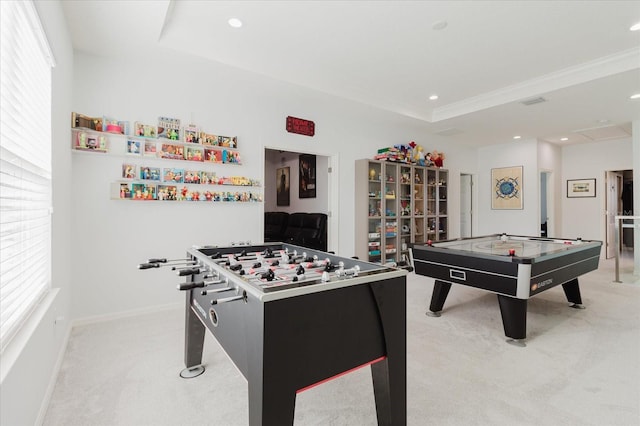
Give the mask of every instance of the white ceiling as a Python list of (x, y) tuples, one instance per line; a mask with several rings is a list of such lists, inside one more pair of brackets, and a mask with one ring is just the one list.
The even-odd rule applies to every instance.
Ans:
[[(640, 100), (629, 100), (630, 95), (640, 92), (640, 31), (630, 32), (630, 26), (640, 21), (640, 1), (190, 1), (182, 0), (104, 1), (62, 1), (76, 50), (110, 56), (124, 56), (169, 49), (180, 51), (429, 122), (429, 131), (457, 142), (482, 145), (508, 142), (516, 135), (559, 143), (574, 143), (630, 136), (632, 120), (640, 120)], [(241, 29), (231, 28), (226, 21), (233, 16), (244, 21)], [(522, 101), (542, 96), (546, 101), (526, 107)], [(446, 22), (446, 28), (436, 31), (434, 24)], [(434, 93), (440, 96), (435, 102), (428, 99)], [(569, 142), (561, 142), (560, 137), (569, 137)]]

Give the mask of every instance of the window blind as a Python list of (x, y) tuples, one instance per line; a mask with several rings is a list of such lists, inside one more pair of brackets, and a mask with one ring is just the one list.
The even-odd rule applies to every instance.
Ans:
[(50, 288), (51, 274), (51, 129), (51, 71), (53, 60), (48, 43), (32, 1), (4, 1), (0, 2), (0, 32), (1, 36), (0, 69), (1, 79), (0, 100), (0, 352), (4, 351), (10, 340)]

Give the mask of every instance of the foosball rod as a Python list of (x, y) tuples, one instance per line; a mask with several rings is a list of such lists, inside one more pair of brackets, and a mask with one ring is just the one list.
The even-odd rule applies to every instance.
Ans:
[(164, 263), (175, 262), (188, 261), (192, 259), (187, 258), (176, 259), (156, 258), (152, 258), (147, 260), (147, 263)]
[(171, 267), (175, 270), (176, 267), (182, 265), (187, 265), (191, 266), (197, 263), (197, 261), (182, 261), (184, 262), (176, 263), (162, 263), (154, 262), (142, 263), (138, 265), (138, 269), (146, 269), (166, 267)]

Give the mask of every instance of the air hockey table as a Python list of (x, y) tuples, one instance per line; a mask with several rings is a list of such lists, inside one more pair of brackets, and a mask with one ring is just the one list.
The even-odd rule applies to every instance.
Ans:
[(583, 308), (578, 277), (598, 268), (602, 242), (598, 241), (530, 237), (503, 234), (415, 244), (411, 247), (415, 273), (436, 279), (427, 316), (439, 316), (453, 283), (490, 291), (497, 294), (505, 334), (509, 343), (525, 347), (527, 308), (527, 299), (561, 284), (568, 301), (575, 308)]
[[(197, 377), (205, 370), (202, 361), (205, 333), (209, 330), (248, 382), (249, 426), (293, 425), (296, 395), (312, 387), (361, 367), (370, 367), (371, 371), (378, 424), (406, 426), (406, 270), (392, 268), (286, 243), (267, 243), (257, 245), (221, 247), (194, 247), (187, 250), (186, 266), (172, 268), (187, 281), (179, 284), (177, 288), (186, 292), (184, 357), (186, 369), (180, 375), (185, 378)], [(138, 268), (143, 269), (162, 266), (150, 260)]]

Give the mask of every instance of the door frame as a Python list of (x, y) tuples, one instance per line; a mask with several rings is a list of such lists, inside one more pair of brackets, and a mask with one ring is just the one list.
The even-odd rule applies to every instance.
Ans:
[(623, 176), (621, 171), (614, 170), (605, 172), (605, 194), (604, 198), (605, 206), (605, 239), (606, 243), (605, 252), (605, 258), (607, 259), (615, 257), (615, 250), (619, 250), (622, 243), (620, 238), (616, 246), (615, 223), (615, 216), (621, 212), (621, 189), (623, 181)]
[(540, 184), (542, 175), (546, 175), (546, 185), (543, 192), (541, 185), (539, 186), (538, 221), (539, 226), (543, 223), (541, 211), (542, 199), (543, 195), (546, 195), (546, 205), (547, 237), (551, 237), (556, 236), (555, 202), (555, 188), (554, 181), (555, 177), (553, 171), (549, 169), (539, 169), (538, 180)]
[(464, 238), (468, 236), (463, 235), (463, 221), (462, 217), (463, 213), (463, 207), (464, 205), (462, 197), (464, 193), (462, 185), (465, 179), (462, 177), (469, 177), (469, 183), (470, 187), (468, 192), (469, 214), (468, 222), (469, 224), (469, 233), (468, 237), (473, 237), (474, 225), (473, 227), (474, 218), (474, 174), (461, 172), (460, 175), (460, 237)]
[[(339, 234), (339, 221), (337, 215), (338, 211), (337, 207), (339, 203), (339, 172), (338, 168), (339, 162), (339, 154), (334, 152), (328, 152), (309, 150), (302, 150), (298, 148), (294, 148), (275, 145), (264, 145), (261, 153), (262, 159), (261, 159), (263, 179), (264, 184), (262, 188), (265, 193), (270, 187), (268, 183), (270, 178), (266, 174), (266, 150), (273, 150), (282, 151), (299, 154), (310, 154), (327, 158), (327, 165), (329, 169), (327, 176), (327, 198), (326, 202), (327, 208), (327, 251), (333, 251), (337, 252), (340, 248)], [(262, 235), (264, 235), (264, 218), (262, 221)], [(263, 212), (264, 214), (264, 203), (262, 203)]]

